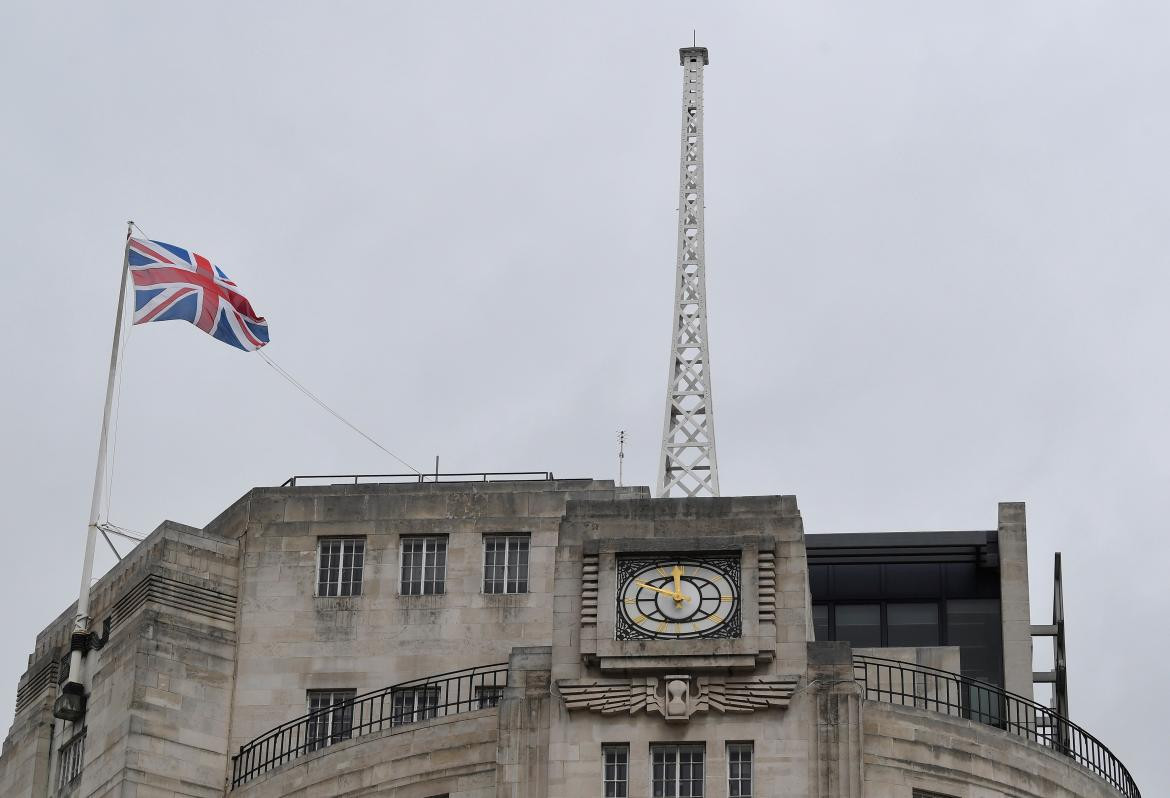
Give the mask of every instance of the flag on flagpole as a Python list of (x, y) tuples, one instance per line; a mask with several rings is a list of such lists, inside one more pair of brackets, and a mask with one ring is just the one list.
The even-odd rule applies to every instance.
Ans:
[(190, 323), (221, 341), (245, 351), (256, 351), (269, 342), (268, 325), (264, 318), (259, 316), (227, 275), (205, 257), (174, 245), (152, 240), (129, 238), (128, 243), (128, 265), (135, 289), (135, 305), (134, 324), (179, 319)]

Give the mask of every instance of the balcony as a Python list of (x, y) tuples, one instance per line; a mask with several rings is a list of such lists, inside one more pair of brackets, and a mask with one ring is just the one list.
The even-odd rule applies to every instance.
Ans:
[(386, 731), (392, 732), (407, 730), (416, 722), (496, 707), (507, 684), (508, 664), (503, 663), (461, 670), (405, 682), (335, 702), (279, 726), (241, 746), (239, 753), (232, 757), (232, 789), (302, 756), (354, 737)]
[(1080, 727), (1046, 707), (987, 683), (945, 671), (871, 656), (853, 656), (854, 677), (867, 700), (917, 708), (972, 720), (1029, 740), (1069, 759), (1111, 785), (1125, 798), (1140, 798), (1140, 792), (1129, 772), (1104, 744)]

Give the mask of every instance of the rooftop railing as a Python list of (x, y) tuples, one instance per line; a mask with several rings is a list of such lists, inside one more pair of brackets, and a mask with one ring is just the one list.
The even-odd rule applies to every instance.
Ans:
[(384, 731), (407, 730), (411, 724), (430, 719), (496, 707), (507, 684), (508, 664), (502, 663), (417, 679), (337, 701), (276, 727), (242, 746), (238, 754), (232, 757), (232, 789), (304, 755), (357, 736)]
[(280, 487), (291, 487), (306, 483), (315, 485), (352, 484), (456, 482), (523, 481), (550, 481), (556, 478), (551, 471), (520, 471), (516, 472), (477, 472), (384, 474), (343, 474), (295, 475), (286, 480)]
[(854, 656), (854, 675), (869, 700), (915, 707), (965, 718), (998, 728), (1028, 739), (1062, 754), (1108, 782), (1127, 798), (1140, 798), (1140, 792), (1129, 772), (1107, 747), (1086, 731), (1047, 707), (984, 682), (941, 670), (871, 656)]

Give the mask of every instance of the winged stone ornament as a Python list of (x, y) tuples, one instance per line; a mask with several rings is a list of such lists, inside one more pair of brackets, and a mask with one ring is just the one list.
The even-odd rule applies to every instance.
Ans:
[(663, 681), (653, 677), (623, 681), (581, 680), (561, 680), (558, 686), (567, 709), (597, 712), (608, 715), (647, 712), (660, 714), (669, 721), (687, 719), (694, 714), (703, 712), (744, 713), (787, 707), (798, 683), (798, 676), (761, 677), (737, 679), (725, 679), (709, 677), (666, 676)]
[(568, 710), (584, 709), (609, 714), (627, 713), (634, 714), (643, 710), (651, 712), (660, 711), (657, 690), (657, 678), (620, 682), (580, 681), (563, 681), (558, 684)]

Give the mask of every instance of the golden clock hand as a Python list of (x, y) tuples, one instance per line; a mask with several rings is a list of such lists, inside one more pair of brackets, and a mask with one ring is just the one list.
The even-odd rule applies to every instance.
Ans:
[(683, 595), (681, 589), (681, 577), (684, 573), (683, 569), (677, 564), (675, 564), (672, 569), (672, 574), (674, 582), (674, 598), (676, 602), (681, 602)]
[[(685, 595), (661, 588), (655, 587), (646, 583), (635, 580), (635, 584), (641, 587), (670, 596), (677, 601), (683, 601), (690, 600)], [(677, 598), (681, 595), (681, 599)]]

